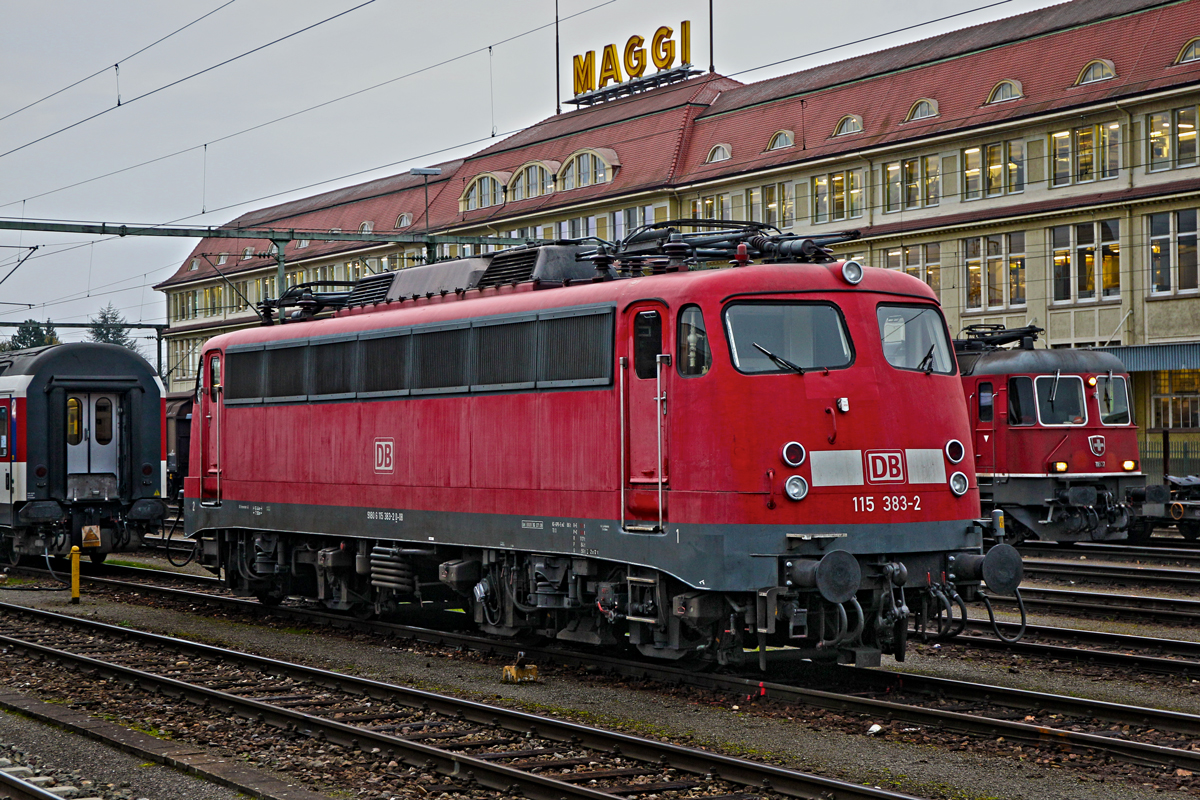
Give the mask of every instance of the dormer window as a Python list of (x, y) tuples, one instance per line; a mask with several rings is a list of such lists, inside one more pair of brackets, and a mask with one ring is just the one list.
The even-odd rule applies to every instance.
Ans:
[(724, 144), (718, 144), (711, 149), (706, 159), (706, 163), (714, 163), (731, 159), (731, 146)]
[(217, 264), (218, 266), (226, 264), (228, 257), (228, 253), (219, 253)]
[(299, 249), (305, 248), (309, 246), (309, 241), (311, 240), (305, 239), (299, 239), (296, 243), (296, 248)]
[(922, 119), (935, 117), (939, 115), (937, 101), (929, 99), (920, 99), (912, 106), (908, 115), (905, 121), (913, 121)]
[(511, 183), (509, 190), (511, 200), (516, 201), (536, 197), (550, 193), (553, 189), (552, 173), (541, 164), (532, 164), (520, 169)]
[(1076, 85), (1081, 85), (1098, 82), (1114, 78), (1115, 76), (1115, 67), (1112, 61), (1104, 59), (1097, 59), (1088, 63), (1081, 72), (1076, 82)]
[(189, 271), (194, 271), (198, 270), (199, 262), (199, 258), (193, 258), (190, 263)]
[(794, 135), (792, 131), (785, 130), (781, 130), (774, 135), (771, 140), (767, 149), (769, 151), (787, 148), (794, 146)]
[(611, 179), (611, 171), (608, 163), (601, 157), (593, 152), (583, 152), (568, 159), (565, 165), (559, 170), (559, 185), (562, 190), (581, 188), (591, 185), (605, 183)]
[(485, 175), (476, 179), (469, 187), (463, 199), (463, 210), (468, 211), (498, 205), (502, 203), (502, 183), (490, 175)]
[(1176, 64), (1195, 61), (1200, 61), (1200, 36), (1190, 40), (1182, 49), (1175, 62)]
[(847, 115), (841, 119), (835, 129), (834, 136), (839, 136), (848, 135), (861, 132), (863, 130), (861, 117), (857, 115)]
[(398, 217), (394, 227), (398, 229), (410, 226), (412, 223), (412, 215), (408, 212), (403, 212)]
[(1022, 88), (1019, 82), (1014, 80), (1005, 80), (1000, 82), (994, 87), (985, 104), (991, 104), (998, 103), (1023, 97)]
[(253, 247), (246, 247), (242, 252), (241, 260), (246, 260), (251, 259), (254, 253)]
[(364, 221), (359, 227), (359, 233), (368, 234), (373, 232), (373, 221)]
[[(328, 232), (331, 234), (342, 234), (342, 228), (333, 228)], [(338, 240), (326, 240), (326, 242), (334, 242)]]

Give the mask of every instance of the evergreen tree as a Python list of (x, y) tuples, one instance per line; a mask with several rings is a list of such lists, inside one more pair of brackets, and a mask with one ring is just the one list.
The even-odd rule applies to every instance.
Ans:
[(9, 341), (8, 349), (15, 350), (38, 347), (60, 343), (55, 330), (48, 320), (44, 325), (35, 320), (31, 319), (23, 322)]
[(88, 330), (88, 337), (90, 341), (109, 343), (122, 346), (140, 354), (139, 346), (129, 332), (126, 321), (114, 305), (110, 302), (105, 308), (101, 309), (97, 317), (90, 319), (92, 325)]

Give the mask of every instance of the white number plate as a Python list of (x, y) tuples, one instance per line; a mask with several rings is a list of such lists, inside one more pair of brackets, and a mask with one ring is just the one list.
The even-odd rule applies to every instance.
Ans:
[(866, 496), (856, 496), (852, 498), (855, 513), (868, 513), (880, 510), (886, 512), (921, 511), (922, 499), (920, 495), (888, 495), (878, 496), (870, 495)]

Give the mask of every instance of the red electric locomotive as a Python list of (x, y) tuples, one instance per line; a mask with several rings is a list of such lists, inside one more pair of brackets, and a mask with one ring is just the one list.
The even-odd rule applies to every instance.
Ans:
[[(955, 359), (936, 297), (924, 284), (901, 273), (836, 262), (820, 244), (740, 223), (714, 223), (718, 229), (683, 235), (671, 226), (702, 225), (690, 220), (642, 229), (615, 247), (558, 242), (369, 276), (347, 294), (299, 286), (272, 305), (293, 322), (218, 336), (206, 344), (190, 475), (185, 487), (187, 532), (203, 539), (202, 560), (236, 591), (272, 603), (292, 594), (313, 598), (334, 609), (380, 614), (416, 600), (455, 599), (494, 635), (537, 634), (596, 646), (627, 642), (648, 656), (739, 660), (747, 647), (793, 646), (811, 656), (874, 663), (882, 652), (902, 658), (910, 616), (954, 633), (953, 612), (978, 594), (981, 579), (996, 591), (1014, 593), (1021, 578), (1020, 558), (1008, 545), (982, 555), (979, 504)], [(695, 269), (702, 262), (732, 258), (739, 269)], [(330, 306), (339, 309), (328, 319), (309, 316)]]
[(1130, 381), (1121, 362), (1111, 354), (1085, 349), (1033, 349), (1040, 327), (1009, 329), (996, 325), (970, 325), (966, 337), (955, 343), (972, 424), (975, 463), (984, 513), (1003, 510), (1007, 540), (1014, 543), (1033, 538), (1056, 542), (1125, 540), (1144, 502), (1161, 502), (1162, 486), (1148, 486), (1139, 464), (1138, 445), (1129, 392)]

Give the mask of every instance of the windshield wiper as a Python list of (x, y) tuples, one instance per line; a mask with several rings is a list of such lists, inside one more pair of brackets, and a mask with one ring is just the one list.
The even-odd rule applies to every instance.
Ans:
[(1052, 409), (1053, 408), (1056, 396), (1057, 387), (1058, 387), (1061, 374), (1061, 369), (1057, 369), (1049, 398), (1049, 403)]
[(771, 352), (756, 342), (752, 342), (752, 345), (775, 363), (785, 368), (790, 369), (801, 375), (805, 374), (803, 368)]
[(927, 374), (931, 374), (934, 366), (933, 359), (933, 355), (936, 347), (936, 343), (929, 347), (929, 349), (917, 366), (917, 370), (924, 370)]

